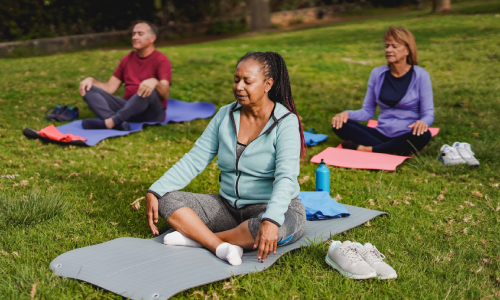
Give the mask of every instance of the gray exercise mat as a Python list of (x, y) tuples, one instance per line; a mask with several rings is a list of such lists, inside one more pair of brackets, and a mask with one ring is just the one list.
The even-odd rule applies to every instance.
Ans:
[(245, 252), (243, 256), (243, 263), (239, 266), (232, 266), (221, 260), (204, 248), (194, 248), (163, 245), (163, 235), (150, 239), (126, 238), (120, 238), (107, 242), (70, 251), (59, 256), (51, 262), (50, 267), (57, 275), (81, 280), (128, 298), (135, 299), (167, 299), (180, 292), (191, 288), (228, 278), (234, 276), (251, 272), (260, 272), (271, 266), (282, 254), (313, 242), (320, 243), (326, 241), (332, 236), (358, 226), (380, 215), (388, 213), (348, 205), (344, 205), (351, 213), (350, 217), (318, 221), (307, 221), (307, 226), (304, 234), (296, 243), (278, 248), (276, 255), (270, 255), (263, 264), (257, 260), (255, 251)]

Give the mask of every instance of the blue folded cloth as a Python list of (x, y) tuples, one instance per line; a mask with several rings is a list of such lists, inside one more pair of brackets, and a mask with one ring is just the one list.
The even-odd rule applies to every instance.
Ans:
[(310, 128), (308, 131), (304, 131), (304, 138), (307, 146), (314, 146), (318, 144), (327, 140), (328, 138), (328, 136), (324, 134), (316, 134), (312, 132), (315, 132), (314, 128)]
[(328, 192), (324, 191), (319, 191), (315, 192), (299, 192), (299, 198), (302, 203), (305, 207), (307, 220), (313, 221), (316, 220), (322, 220), (336, 218), (346, 217), (350, 216), (349, 211), (342, 205), (338, 203), (335, 199), (331, 198)]

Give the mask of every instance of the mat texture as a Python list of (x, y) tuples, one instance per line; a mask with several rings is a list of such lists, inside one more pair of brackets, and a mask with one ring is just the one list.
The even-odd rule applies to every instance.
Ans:
[(86, 130), (82, 128), (81, 119), (58, 127), (57, 130), (62, 134), (72, 134), (86, 139), (86, 141), (79, 140), (75, 140), (68, 142), (55, 141), (42, 136), (35, 130), (28, 128), (23, 129), (23, 134), (29, 138), (39, 139), (46, 142), (61, 144), (67, 144), (83, 146), (93, 146), (105, 139), (112, 137), (122, 136), (141, 131), (144, 125), (164, 125), (170, 122), (183, 122), (212, 117), (215, 113), (216, 109), (215, 105), (211, 103), (197, 102), (193, 103), (172, 99), (167, 99), (166, 119), (162, 122), (130, 123), (131, 131), (123, 131), (110, 129), (100, 130)]
[(283, 254), (312, 242), (317, 243), (324, 242), (332, 236), (358, 226), (382, 214), (387, 213), (346, 205), (351, 217), (319, 221), (308, 221), (305, 233), (296, 243), (278, 248), (277, 254), (267, 258), (263, 264), (256, 260), (256, 251), (245, 252), (243, 256), (243, 264), (239, 266), (232, 266), (216, 257), (206, 249), (185, 247), (167, 246), (162, 243), (163, 235), (152, 239), (120, 238), (101, 244), (78, 249), (60, 255), (51, 262), (50, 267), (57, 275), (81, 280), (128, 298), (135, 299), (167, 299), (180, 292), (191, 288), (228, 278), (236, 275), (262, 271), (271, 266)]
[(380, 153), (366, 152), (340, 148), (335, 148), (329, 147), (313, 157), (310, 161), (314, 163), (320, 163), (322, 158), (326, 164), (333, 166), (346, 168), (365, 169), (395, 171), (397, 166), (404, 162), (404, 160), (411, 158), (407, 156), (400, 156)]

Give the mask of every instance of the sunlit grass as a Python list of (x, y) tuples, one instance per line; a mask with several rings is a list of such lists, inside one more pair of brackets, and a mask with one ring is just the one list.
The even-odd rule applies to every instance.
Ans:
[[(387, 261), (400, 273), (396, 281), (354, 281), (343, 278), (324, 263), (327, 244), (312, 245), (284, 256), (268, 270), (231, 279), (234, 289), (223, 289), (224, 282), (218, 282), (178, 294), (177, 298), (223, 297), (296, 299), (333, 298), (407, 299), (428, 298), (449, 299), (493, 299), (500, 294), (499, 241), (500, 231), (499, 168), (500, 151), (498, 117), (500, 113), (500, 19), (498, 1), (487, 3), (487, 14), (466, 13), (485, 10), (483, 5), (445, 16), (430, 15), (426, 12), (415, 12), (384, 18), (353, 22), (289, 32), (249, 35), (222, 41), (186, 46), (160, 48), (174, 64), (172, 97), (188, 101), (208, 101), (220, 107), (233, 101), (231, 87), (235, 61), (247, 51), (277, 51), (283, 55), (289, 68), (295, 101), (306, 129), (313, 127), (331, 137), (326, 143), (309, 149), (309, 157), (341, 141), (330, 132), (331, 116), (340, 111), (360, 108), (370, 72), (374, 67), (384, 64), (382, 36), (388, 26), (405, 26), (415, 34), (418, 44), (420, 65), (430, 73), (433, 85), (436, 114), (435, 125), (442, 130), (418, 156), (405, 162), (394, 172), (385, 172), (331, 168), (332, 196), (339, 194), (341, 203), (387, 211), (389, 216), (376, 218), (367, 226), (362, 226), (339, 235), (335, 239), (371, 242), (387, 256)], [(65, 209), (56, 216), (30, 225), (4, 226), (0, 234), (0, 296), (9, 299), (28, 298), (33, 284), (37, 284), (37, 297), (55, 299), (122, 298), (87, 284), (54, 276), (48, 267), (50, 261), (64, 252), (126, 236), (152, 238), (144, 217), (144, 201), (137, 212), (129, 204), (145, 194), (149, 186), (190, 149), (210, 120), (147, 128), (139, 133), (107, 140), (91, 148), (66, 147), (45, 144), (22, 138), (22, 127), (40, 129), (52, 123), (44, 119), (45, 110), (58, 104), (78, 105), (83, 119), (94, 116), (77, 93), (78, 83), (88, 75), (107, 81), (120, 59), (129, 51), (90, 51), (34, 58), (0, 60), (0, 175), (20, 174), (13, 178), (0, 178), (0, 188), (4, 198), (15, 195), (18, 202), (41, 190), (46, 200), (58, 193), (64, 194)], [(482, 165), (473, 170), (465, 166), (445, 167), (437, 159), (439, 147), (456, 141), (469, 142)], [(216, 193), (218, 171), (211, 165), (184, 190), (202, 193)], [(299, 178), (311, 177), (301, 185), (302, 190), (313, 190), (315, 164), (305, 163)], [(348, 62), (342, 58), (366, 62), (366, 65)], [(168, 226), (161, 220), (160, 230), (165, 231)]]

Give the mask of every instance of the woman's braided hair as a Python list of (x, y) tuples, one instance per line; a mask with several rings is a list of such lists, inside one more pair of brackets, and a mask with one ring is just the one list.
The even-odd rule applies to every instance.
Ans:
[(249, 52), (240, 58), (236, 65), (248, 59), (252, 59), (262, 64), (264, 74), (267, 79), (272, 77), (274, 82), (268, 94), (269, 98), (274, 102), (279, 102), (291, 112), (296, 115), (299, 120), (299, 128), (301, 143), (301, 157), (305, 159), (306, 151), (306, 146), (301, 122), (293, 100), (287, 68), (283, 58), (280, 54), (273, 52)]

